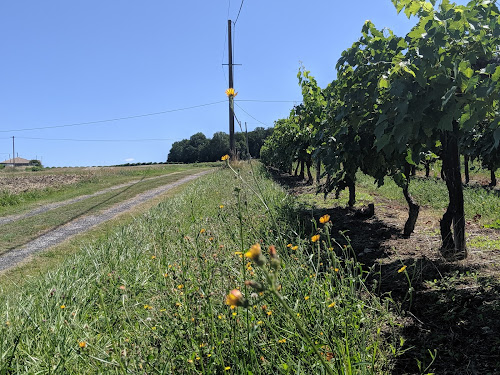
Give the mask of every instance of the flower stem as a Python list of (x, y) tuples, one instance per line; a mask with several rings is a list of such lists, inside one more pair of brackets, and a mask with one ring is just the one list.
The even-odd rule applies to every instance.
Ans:
[(285, 309), (294, 322), (297, 328), (298, 328), (307, 344), (311, 347), (316, 355), (320, 360), (327, 373), (331, 375), (335, 375), (333, 371), (329, 365), (325, 360), (314, 344), (312, 340), (300, 321), (295, 314), (295, 312), (291, 309), (287, 303), (279, 293), (273, 288), (269, 289), (272, 293), (278, 300)]

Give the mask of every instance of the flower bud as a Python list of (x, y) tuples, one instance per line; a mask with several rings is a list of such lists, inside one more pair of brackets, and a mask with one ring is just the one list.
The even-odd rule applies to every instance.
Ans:
[(240, 306), (244, 306), (246, 303), (245, 299), (242, 293), (237, 289), (233, 289), (226, 297), (226, 304), (231, 306), (231, 308), (237, 307)]
[(260, 244), (256, 243), (255, 245), (251, 246), (251, 247), (245, 254), (246, 257), (251, 259), (259, 266), (263, 266), (265, 263), (265, 258), (262, 254), (261, 248)]

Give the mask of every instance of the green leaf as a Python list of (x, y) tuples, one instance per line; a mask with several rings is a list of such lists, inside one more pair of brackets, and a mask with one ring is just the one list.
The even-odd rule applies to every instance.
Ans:
[(458, 86), (452, 86), (441, 99), (443, 100), (441, 109), (443, 109), (445, 106), (454, 95), (456, 91), (457, 87)]
[(413, 161), (412, 154), (412, 150), (410, 149), (407, 150), (407, 156), (406, 154), (405, 160), (407, 163), (411, 165), (415, 165), (416, 167), (416, 163)]
[(428, 2), (425, 2), (422, 7), (422, 9), (426, 12), (431, 13), (434, 9), (432, 4)]
[(500, 80), (500, 66), (499, 66), (497, 67), (496, 67), (495, 71), (491, 78), (496, 82)]
[(390, 82), (384, 77), (386, 76), (382, 76), (379, 80), (378, 84), (378, 88), (381, 89), (386, 88), (384, 89), (389, 89), (390, 87)]
[(498, 130), (497, 128), (493, 134), (494, 140), (495, 141), (494, 148), (497, 148), (500, 142), (500, 128), (498, 128)]
[(453, 113), (449, 112), (444, 115), (441, 118), (438, 124), (438, 128), (441, 130), (446, 131), (452, 131), (453, 127), (452, 123), (453, 121)]

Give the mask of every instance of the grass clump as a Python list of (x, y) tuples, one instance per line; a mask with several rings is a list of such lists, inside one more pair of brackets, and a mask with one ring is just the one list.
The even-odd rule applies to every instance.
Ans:
[[(371, 374), (388, 372), (391, 358), (398, 350), (392, 340), (392, 320), (386, 305), (370, 293), (364, 283), (367, 273), (349, 255), (349, 247), (340, 246), (330, 237), (328, 220), (317, 224), (315, 233), (296, 233), (294, 218), (294, 203), (282, 189), (242, 164), (203, 177), (172, 198), (105, 238), (87, 246), (52, 271), (28, 280), (17, 290), (2, 294), (0, 309), (0, 368), (4, 371), (18, 373), (215, 373), (256, 374), (301, 373)], [(260, 249), (272, 248), (270, 255), (250, 256), (257, 243)]]

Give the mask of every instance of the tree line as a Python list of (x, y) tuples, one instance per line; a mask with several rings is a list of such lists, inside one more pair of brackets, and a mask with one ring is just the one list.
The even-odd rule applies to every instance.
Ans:
[(360, 38), (349, 48), (343, 51), (336, 66), (337, 78), (322, 90), (311, 74), (302, 67), (298, 74), (304, 102), (291, 110), (290, 117), (276, 121), (275, 130), (262, 147), (261, 160), (266, 164), (290, 173), (295, 160), (301, 167), (301, 175), (312, 181), (311, 167), (314, 163), (324, 169), (321, 189), (325, 194), (349, 188), (349, 206), (354, 206), (356, 174), (358, 170), (373, 177), (379, 185), (384, 184), (384, 177), (390, 177), (401, 187), (409, 208), (409, 215), (403, 233), (408, 236), (412, 233), (417, 220), (420, 207), (410, 194), (411, 170), (421, 163), (427, 166), (435, 159), (442, 160), (442, 175), (448, 189), (449, 205), (440, 222), (443, 254), (457, 258), (466, 257), (464, 202), (460, 160), (460, 154), (464, 155), (466, 161), (477, 159), (494, 174), (500, 163), (500, 13), (495, 0), (473, 0), (463, 6), (443, 0), (436, 6), (437, 1), (392, 0), (397, 12), (403, 12), (408, 18), (416, 17), (418, 22), (405, 37), (399, 37), (388, 29), (377, 29), (372, 22), (366, 21), (362, 28)]
[[(220, 160), (221, 155), (230, 154), (229, 135), (224, 132), (215, 132), (212, 138), (207, 138), (202, 132), (198, 132), (189, 138), (174, 142), (169, 152), (167, 162), (174, 162), (190, 163), (203, 162), (210, 162)], [(265, 139), (272, 134), (274, 128), (268, 128), (258, 127), (253, 130), (245, 133), (239, 132), (235, 132), (235, 142), (237, 155), (241, 159), (258, 158)]]

